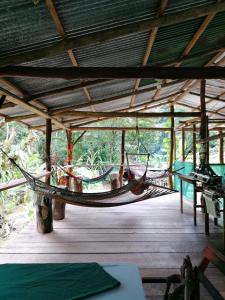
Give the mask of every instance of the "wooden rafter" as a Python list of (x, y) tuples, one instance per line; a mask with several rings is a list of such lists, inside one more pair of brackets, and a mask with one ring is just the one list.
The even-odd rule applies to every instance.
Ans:
[[(82, 103), (84, 104), (79, 104), (67, 106), (59, 109), (54, 109), (50, 110), (51, 115), (56, 115), (63, 112), (70, 111), (73, 109), (78, 109), (85, 108), (89, 106), (87, 103)], [(93, 104), (97, 105), (102, 104), (104, 104), (108, 102), (119, 100), (121, 99), (121, 100), (132, 95), (132, 93), (125, 93), (118, 96), (117, 96), (106, 98), (99, 100), (93, 101)], [(155, 87), (149, 87), (151, 88), (142, 89), (137, 91), (136, 94), (141, 94), (149, 92), (155, 89)], [(163, 97), (158, 100), (161, 100), (167, 98), (170, 96), (176, 96), (177, 94), (177, 92), (168, 96)], [(171, 83), (165, 83), (164, 87), (165, 86), (166, 87), (171, 85)], [(147, 102), (151, 101), (153, 102), (157, 100), (154, 100), (148, 99)]]
[[(173, 99), (173, 103), (175, 103), (179, 101), (184, 97), (188, 95), (193, 88), (199, 85), (200, 81), (198, 80), (188, 80), (185, 84), (180, 90), (181, 90), (181, 94), (176, 97)], [(220, 52), (216, 54), (216, 55), (212, 57), (204, 67), (207, 68), (213, 65), (220, 66), (220, 61), (218, 61), (215, 65), (214, 63), (221, 55), (225, 51), (220, 51)]]
[[(56, 8), (53, 2), (55, 0), (45, 0), (47, 6), (49, 10), (54, 22), (57, 29), (57, 30), (62, 37), (63, 38), (67, 37), (63, 26), (59, 16), (57, 12)], [(76, 58), (74, 53), (72, 49), (67, 49), (67, 53), (71, 61), (73, 66), (78, 67), (79, 65)], [(94, 106), (91, 104), (92, 100), (90, 93), (87, 88), (88, 87), (83, 87), (83, 90), (93, 111), (95, 111)], [(82, 84), (82, 79), (81, 82)]]
[[(144, 56), (142, 60), (142, 64), (140, 65), (144, 66), (146, 65), (149, 59), (153, 46), (154, 42), (156, 38), (159, 27), (155, 27), (150, 31), (149, 35)], [(161, 0), (160, 2), (160, 6), (159, 10), (157, 14), (157, 17), (160, 17), (163, 13), (166, 7), (169, 0)], [(134, 88), (134, 92), (136, 92), (138, 90), (141, 80), (142, 79), (136, 79), (135, 82)], [(136, 98), (136, 94), (133, 94), (131, 98), (130, 104), (130, 108), (134, 103)]]
[[(187, 57), (191, 50), (195, 45), (199, 39), (200, 37), (204, 32), (209, 24), (216, 14), (216, 13), (213, 12), (207, 16), (192, 38), (184, 50), (180, 58), (180, 61), (174, 65), (177, 67), (179, 67), (183, 61), (183, 59)], [(162, 89), (161, 86), (158, 90), (157, 88), (155, 95), (154, 93), (153, 99), (156, 99), (159, 95)], [(175, 103), (175, 101), (172, 102)]]

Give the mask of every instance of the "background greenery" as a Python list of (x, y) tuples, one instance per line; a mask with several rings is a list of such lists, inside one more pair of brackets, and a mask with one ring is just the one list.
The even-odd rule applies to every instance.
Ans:
[[(10, 123), (2, 123), (0, 129), (0, 146), (22, 166), (30, 172), (38, 173), (45, 168), (44, 158), (45, 156), (45, 136), (43, 132), (37, 131), (31, 131), (23, 124), (14, 122)], [(86, 167), (90, 170), (100, 170), (104, 166), (121, 164), (120, 163), (121, 131), (88, 131), (85, 134), (74, 147), (74, 159), (73, 164), (77, 168), (82, 165)], [(127, 152), (136, 153), (144, 153), (148, 152), (150, 155), (150, 167), (163, 169), (168, 168), (168, 164), (170, 143), (170, 137), (169, 132), (163, 131), (140, 131), (126, 131), (126, 144), (125, 148)], [(1, 228), (1, 219), (13, 213), (17, 209), (23, 207), (28, 216), (32, 215), (33, 211), (32, 206), (32, 201), (28, 201), (33, 198), (29, 191), (28, 185), (24, 185), (0, 193), (0, 230)], [(168, 118), (154, 119), (126, 119), (128, 118), (103, 121), (92, 126), (107, 126), (111, 127), (115, 126), (136, 127), (170, 127), (170, 121)], [(67, 157), (67, 141), (65, 132), (60, 131), (52, 133), (52, 141), (51, 154), (53, 163), (64, 164)], [(0, 153), (0, 165), (1, 169), (0, 178), (0, 183), (5, 183), (13, 179), (21, 178), (22, 176), (19, 170), (12, 166), (5, 156)], [(210, 162), (218, 162), (218, 142), (214, 141), (210, 143)], [(187, 131), (186, 138), (186, 148), (187, 160), (192, 160), (192, 154), (190, 150), (192, 146), (192, 133)], [(177, 131), (176, 154), (176, 158), (180, 160), (181, 154), (181, 133)], [(77, 132), (73, 131), (73, 140), (76, 140), (82, 132)], [(146, 157), (137, 158), (145, 163)], [(132, 162), (136, 162), (134, 156)]]

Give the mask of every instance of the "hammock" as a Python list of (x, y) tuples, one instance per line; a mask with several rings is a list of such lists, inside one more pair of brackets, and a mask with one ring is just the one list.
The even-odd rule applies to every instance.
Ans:
[(64, 168), (58, 164), (59, 168), (63, 170), (66, 174), (72, 178), (81, 180), (82, 181), (88, 183), (95, 183), (101, 181), (109, 175), (113, 169), (113, 167), (111, 167), (103, 173), (96, 177), (92, 178), (82, 178), (79, 176), (77, 176), (66, 170)]
[[(103, 192), (97, 193), (84, 193), (74, 192), (59, 188), (48, 184), (37, 179), (32, 175), (23, 169), (11, 158), (7, 154), (3, 152), (8, 158), (22, 173), (30, 185), (32, 190), (43, 195), (49, 196), (49, 197), (60, 200), (60, 201), (74, 205), (90, 207), (112, 207), (129, 204), (169, 194), (176, 192), (176, 191), (163, 187), (148, 182), (148, 186), (145, 191), (141, 195), (137, 195), (133, 194), (131, 190), (137, 186), (137, 180), (132, 181), (125, 185), (117, 189), (110, 191)], [(141, 180), (144, 178), (142, 176)]]

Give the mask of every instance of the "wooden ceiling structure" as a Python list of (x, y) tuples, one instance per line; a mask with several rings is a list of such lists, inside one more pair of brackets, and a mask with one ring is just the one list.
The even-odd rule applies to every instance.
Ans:
[[(89, 0), (84, 2), (63, 0), (25, 1), (8, 1), (0, 5), (2, 17), (0, 23), (2, 29), (0, 46), (0, 114), (6, 122), (19, 121), (31, 128), (45, 131), (47, 120), (51, 120), (53, 130), (80, 130), (102, 120), (118, 117), (177, 117), (188, 119), (180, 126), (187, 127), (190, 117), (199, 118), (201, 113), (200, 102), (200, 79), (206, 79), (206, 111), (210, 120), (216, 120), (212, 128), (224, 128), (221, 124), (225, 117), (225, 40), (224, 36), (225, 20), (225, 1), (161, 0), (148, 1), (120, 0), (111, 1), (107, 0), (94, 3)], [(175, 111), (171, 111), (170, 107), (174, 107)], [(216, 124), (217, 119), (223, 120)]]

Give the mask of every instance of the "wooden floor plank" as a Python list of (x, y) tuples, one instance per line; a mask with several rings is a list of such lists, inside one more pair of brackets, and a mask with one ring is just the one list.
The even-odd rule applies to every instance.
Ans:
[[(179, 272), (184, 257), (189, 254), (194, 265), (200, 262), (203, 248), (210, 243), (221, 241), (221, 229), (210, 222), (210, 238), (204, 235), (204, 215), (198, 210), (198, 226), (193, 225), (192, 205), (190, 201), (185, 201), (184, 214), (180, 214), (179, 205), (179, 194), (174, 194), (152, 200), (121, 207), (103, 209), (79, 207), (67, 205), (66, 210), (66, 220), (54, 221), (54, 232), (44, 235), (37, 233), (35, 219), (20, 232), (16, 234), (7, 242), (0, 247), (0, 263), (45, 263), (62, 262), (66, 263), (77, 262), (121, 263), (133, 263), (138, 265), (142, 275), (155, 277), (167, 276)], [(161, 299), (164, 287), (160, 289), (156, 286), (145, 287), (147, 299)], [(210, 267), (207, 272), (216, 281), (222, 290), (223, 282), (220, 276), (214, 268)], [(209, 299), (204, 295), (205, 299)]]

